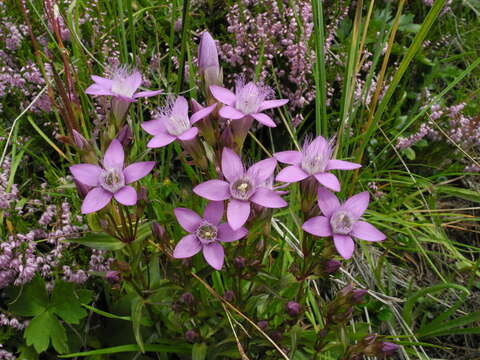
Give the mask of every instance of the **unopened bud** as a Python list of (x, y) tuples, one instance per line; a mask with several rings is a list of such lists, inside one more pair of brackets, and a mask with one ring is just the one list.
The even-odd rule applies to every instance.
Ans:
[(182, 294), (180, 298), (180, 301), (185, 304), (185, 305), (190, 306), (194, 303), (195, 299), (193, 295), (189, 292), (185, 292), (187, 293)]
[(266, 320), (262, 320), (258, 322), (257, 325), (260, 329), (265, 330), (266, 330), (268, 326), (268, 322)]
[(299, 315), (301, 311), (301, 305), (298, 303), (293, 301), (289, 301), (286, 306), (286, 310), (288, 314), (292, 317), (295, 317)]
[(127, 124), (125, 125), (124, 125), (117, 135), (117, 140), (121, 142), (122, 146), (124, 147), (130, 143), (133, 137), (133, 135), (129, 125)]
[(185, 337), (188, 342), (192, 343), (196, 342), (199, 338), (199, 334), (195, 331), (193, 330), (189, 330), (185, 332)]
[(394, 343), (388, 342), (382, 342), (381, 345), (381, 352), (382, 352), (384, 356), (390, 356), (394, 354), (395, 352), (399, 350), (400, 346)]
[(111, 271), (107, 271), (105, 277), (108, 282), (112, 284), (116, 283), (120, 281), (120, 273), (121, 272), (117, 271), (109, 270)]
[(340, 262), (336, 260), (328, 260), (325, 264), (324, 271), (329, 274), (333, 274), (333, 273), (337, 272), (341, 265), (341, 262)]
[(359, 304), (363, 301), (364, 297), (368, 292), (367, 290), (361, 289), (357, 289), (352, 291), (352, 300), (353, 304)]
[(246, 263), (246, 259), (244, 257), (238, 256), (239, 257), (235, 257), (233, 261), (234, 265), (237, 269), (243, 269), (245, 267)]
[(157, 240), (160, 241), (164, 238), (165, 234), (165, 228), (157, 222), (153, 220), (152, 225), (152, 233)]
[(226, 301), (231, 302), (234, 300), (235, 296), (234, 292), (230, 290), (227, 290), (224, 294), (224, 296), (223, 296)]
[(76, 146), (81, 150), (85, 150), (89, 148), (90, 146), (89, 142), (85, 139), (85, 137), (77, 131), (74, 128), (72, 131), (73, 135), (73, 139)]

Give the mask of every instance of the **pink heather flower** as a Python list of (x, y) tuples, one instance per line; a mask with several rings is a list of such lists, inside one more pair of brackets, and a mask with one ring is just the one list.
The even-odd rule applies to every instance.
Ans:
[(120, 66), (114, 69), (111, 79), (93, 75), (91, 77), (95, 84), (90, 85), (85, 91), (86, 94), (95, 95), (104, 95), (116, 97), (126, 102), (135, 102), (137, 98), (146, 97), (151, 97), (162, 93), (162, 90), (136, 92), (142, 83), (142, 74), (137, 70), (130, 71), (126, 66)]
[(342, 204), (339, 201), (335, 195), (324, 188), (318, 188), (318, 205), (324, 216), (316, 216), (306, 221), (302, 226), (303, 230), (311, 234), (322, 237), (333, 237), (334, 243), (337, 250), (343, 258), (348, 259), (352, 256), (354, 249), (354, 243), (351, 236), (368, 241), (382, 241), (387, 237), (372, 225), (360, 219), (367, 208), (369, 203), (369, 196), (368, 192), (364, 192), (354, 195)]
[(97, 165), (85, 163), (71, 166), (70, 170), (75, 179), (81, 183), (88, 186), (93, 187), (88, 193), (82, 203), (81, 210), (83, 214), (91, 213), (100, 210), (110, 202), (113, 196), (120, 203), (128, 206), (135, 205), (137, 201), (137, 195), (136, 191), (133, 187), (128, 185), (146, 176), (153, 169), (155, 162), (150, 161), (133, 163), (124, 168), (124, 151), (120, 142), (114, 138), (104, 155), (103, 162), (103, 168)]
[(174, 210), (176, 218), (180, 224), (189, 234), (183, 237), (177, 245), (172, 256), (178, 258), (187, 258), (197, 254), (201, 249), (206, 262), (218, 271), (222, 268), (224, 261), (224, 249), (220, 242), (231, 242), (236, 241), (246, 236), (248, 232), (243, 226), (234, 231), (227, 223), (220, 224), (224, 211), (224, 204), (220, 201), (208, 203), (205, 209), (203, 218), (191, 210), (186, 208), (177, 208)]
[(265, 110), (282, 106), (289, 102), (287, 99), (272, 100), (266, 100), (272, 92), (272, 88), (251, 82), (244, 84), (243, 79), (238, 79), (236, 85), (235, 94), (229, 90), (215, 85), (210, 86), (210, 90), (213, 96), (225, 105), (220, 109), (219, 113), (223, 118), (237, 120), (249, 116), (266, 126), (271, 127), (276, 127), (275, 122), (267, 115), (261, 112)]
[(209, 200), (216, 201), (229, 200), (227, 211), (227, 220), (232, 229), (236, 230), (243, 226), (249, 218), (251, 207), (251, 202), (267, 208), (279, 208), (284, 207), (288, 204), (282, 199), (278, 193), (263, 186), (272, 175), (275, 169), (277, 162), (274, 158), (265, 159), (256, 163), (246, 170), (239, 156), (232, 150), (228, 148), (223, 148), (221, 167), (223, 175), (227, 181), (219, 180), (210, 180), (196, 186), (193, 190), (196, 194)]
[(360, 168), (362, 165), (346, 161), (331, 159), (333, 151), (332, 142), (327, 140), (321, 136), (317, 136), (313, 141), (305, 140), (302, 151), (285, 151), (274, 154), (274, 156), (278, 161), (291, 165), (281, 170), (275, 180), (289, 183), (301, 181), (313, 175), (319, 183), (333, 191), (340, 191), (340, 184), (337, 178), (334, 174), (329, 173), (330, 170), (350, 170)]
[(178, 96), (174, 102), (170, 97), (166, 106), (162, 108), (159, 116), (153, 120), (145, 122), (141, 124), (142, 128), (148, 133), (155, 136), (148, 142), (147, 146), (151, 148), (163, 147), (178, 139), (184, 141), (191, 140), (197, 136), (198, 132), (198, 128), (191, 126), (208, 115), (215, 109), (216, 104), (212, 105), (195, 112), (189, 120), (188, 111), (188, 101), (182, 96)]
[(220, 75), (220, 66), (219, 64), (217, 47), (215, 41), (207, 30), (201, 36), (200, 43), (198, 49), (198, 65), (200, 72), (204, 74), (204, 76), (208, 83), (213, 84), (217, 83)]

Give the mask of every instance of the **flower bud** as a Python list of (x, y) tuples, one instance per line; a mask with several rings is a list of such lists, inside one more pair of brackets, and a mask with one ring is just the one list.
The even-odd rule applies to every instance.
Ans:
[(120, 281), (120, 273), (121, 272), (117, 271), (109, 270), (111, 271), (107, 271), (105, 277), (108, 282), (112, 284), (116, 283)]
[(238, 256), (239, 257), (235, 257), (233, 261), (234, 265), (237, 269), (241, 269), (245, 268), (246, 263), (246, 259), (244, 257)]
[(231, 302), (234, 300), (235, 296), (234, 292), (230, 290), (227, 290), (224, 294), (224, 296), (223, 296), (226, 301)]
[(381, 343), (381, 352), (382, 352), (384, 356), (390, 356), (394, 354), (400, 347), (400, 346), (394, 343), (388, 342), (387, 343), (386, 341)]
[(364, 297), (368, 292), (367, 290), (361, 289), (357, 289), (352, 291), (352, 301), (354, 305), (359, 304), (363, 301)]
[(124, 147), (130, 143), (133, 137), (133, 135), (129, 125), (127, 124), (125, 125), (124, 125), (117, 135), (117, 141), (118, 139), (121, 143), (123, 147)]
[(340, 262), (336, 260), (329, 260), (325, 263), (324, 270), (327, 274), (332, 274), (336, 272), (337, 272), (341, 265), (341, 262)]
[(185, 304), (185, 305), (190, 306), (194, 303), (195, 299), (193, 295), (189, 292), (186, 292), (180, 296), (180, 301)]
[(201, 36), (201, 38), (198, 50), (198, 64), (201, 74), (208, 70), (206, 69), (213, 68), (216, 72), (218, 76), (219, 71), (219, 67), (218, 54), (217, 47), (215, 41), (209, 33), (206, 30)]
[(268, 322), (266, 320), (262, 320), (258, 322), (257, 325), (261, 330), (266, 330), (268, 326)]
[(73, 135), (73, 139), (76, 146), (81, 150), (87, 150), (90, 146), (89, 142), (83, 136), (83, 135), (74, 129), (72, 131)]
[(90, 189), (90, 187), (78, 181), (74, 178), (73, 180), (75, 184), (80, 197), (83, 199), (86, 196)]
[(153, 220), (152, 225), (152, 233), (157, 240), (160, 241), (164, 238), (165, 234), (165, 228), (157, 222)]
[(288, 314), (292, 317), (295, 317), (299, 315), (301, 311), (301, 305), (298, 303), (294, 301), (289, 301), (286, 306), (286, 310)]
[(185, 337), (188, 342), (192, 343), (196, 342), (199, 338), (199, 334), (195, 331), (193, 330), (189, 330), (185, 332)]

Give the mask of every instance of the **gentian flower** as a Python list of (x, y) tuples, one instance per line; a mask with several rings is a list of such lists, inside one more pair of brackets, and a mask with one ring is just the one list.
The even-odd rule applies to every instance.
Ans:
[(183, 237), (177, 245), (172, 256), (178, 258), (186, 258), (191, 257), (196, 254), (201, 250), (205, 259), (214, 269), (219, 270), (222, 268), (224, 261), (224, 249), (220, 242), (232, 242), (240, 239), (247, 235), (248, 231), (242, 227), (234, 231), (227, 223), (220, 224), (224, 211), (224, 206), (223, 202), (210, 202), (205, 209), (203, 218), (191, 210), (186, 208), (177, 208), (174, 210), (176, 218), (180, 224), (189, 234)]
[(194, 139), (198, 133), (198, 128), (191, 126), (208, 115), (214, 110), (216, 104), (211, 105), (196, 112), (189, 119), (188, 112), (188, 101), (182, 96), (178, 96), (174, 102), (171, 97), (168, 101), (166, 106), (162, 108), (158, 117), (153, 120), (145, 122), (141, 124), (142, 128), (148, 133), (155, 136), (148, 142), (147, 146), (151, 148), (163, 147), (178, 139), (182, 141), (186, 141)]
[(113, 73), (110, 79), (94, 75), (90, 76), (94, 82), (84, 92), (91, 95), (106, 95), (115, 97), (126, 102), (135, 102), (137, 98), (154, 96), (162, 93), (162, 90), (136, 92), (142, 83), (142, 78), (141, 73), (137, 70), (128, 70), (128, 68), (124, 66), (119, 66), (113, 70)]
[(369, 203), (369, 192), (364, 192), (354, 195), (342, 204), (339, 201), (335, 195), (324, 188), (318, 188), (318, 205), (324, 216), (317, 216), (309, 219), (302, 226), (303, 230), (311, 234), (322, 237), (333, 237), (335, 247), (339, 253), (343, 258), (348, 259), (352, 256), (354, 249), (353, 237), (368, 241), (382, 241), (387, 237), (372, 225), (360, 219), (367, 208)]
[(266, 126), (271, 127), (276, 127), (275, 122), (267, 115), (261, 112), (265, 110), (278, 107), (285, 105), (288, 101), (287, 99), (269, 100), (265, 100), (273, 93), (272, 89), (266, 86), (252, 82), (244, 83), (243, 78), (236, 81), (235, 94), (229, 90), (215, 85), (210, 86), (210, 91), (214, 97), (225, 105), (220, 109), (219, 113), (223, 118), (237, 120), (247, 117), (251, 117)]
[(224, 148), (222, 153), (221, 166), (223, 175), (227, 181), (219, 180), (210, 180), (196, 186), (193, 190), (196, 194), (209, 200), (216, 201), (229, 200), (227, 211), (227, 220), (232, 229), (236, 230), (245, 224), (249, 217), (251, 208), (251, 202), (267, 208), (279, 208), (284, 207), (288, 204), (273, 190), (262, 186), (274, 172), (277, 162), (274, 158), (265, 159), (256, 163), (246, 170), (239, 156), (232, 150), (228, 148)]
[(85, 185), (92, 187), (87, 194), (81, 206), (81, 213), (86, 214), (91, 213), (99, 210), (103, 208), (110, 202), (113, 196), (120, 203), (128, 206), (135, 205), (137, 201), (137, 193), (134, 187), (127, 185), (144, 177), (153, 169), (155, 162), (150, 161), (133, 163), (124, 168), (124, 151), (120, 142), (115, 138), (109, 146), (104, 155), (102, 167), (92, 164), (84, 163), (71, 166), (70, 170), (75, 180)]
[(302, 151), (286, 151), (275, 153), (274, 156), (278, 161), (291, 165), (281, 170), (275, 180), (290, 183), (297, 182), (313, 176), (319, 183), (333, 191), (340, 191), (340, 184), (337, 178), (334, 174), (329, 173), (330, 170), (350, 170), (360, 168), (360, 164), (350, 162), (341, 160), (331, 159), (333, 151), (332, 141), (331, 143), (321, 136), (317, 136), (313, 141), (306, 140), (303, 147)]

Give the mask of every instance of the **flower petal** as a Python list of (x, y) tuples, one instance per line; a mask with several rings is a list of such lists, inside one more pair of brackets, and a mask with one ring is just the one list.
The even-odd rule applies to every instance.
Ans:
[(350, 236), (346, 235), (334, 234), (333, 237), (335, 246), (339, 254), (345, 259), (350, 259), (353, 254), (354, 248), (354, 244), (353, 240)]
[(219, 114), (222, 117), (226, 119), (231, 119), (235, 120), (240, 119), (246, 116), (246, 115), (231, 106), (225, 105), (220, 109)]
[(95, 83), (105, 88), (111, 88), (113, 81), (110, 79), (103, 77), (98, 76), (96, 75), (92, 75), (91, 78)]
[(202, 183), (196, 186), (193, 190), (194, 193), (200, 196), (209, 200), (216, 201), (221, 201), (230, 198), (229, 184), (223, 180), (210, 180)]
[(222, 245), (216, 242), (209, 244), (203, 246), (203, 254), (205, 259), (210, 266), (217, 270), (221, 270), (222, 267), (224, 262), (224, 249)]
[(152, 97), (163, 93), (163, 90), (148, 90), (146, 91), (142, 91), (135, 94), (134, 95), (133, 97), (136, 99), (136, 98), (147, 97)]
[(127, 186), (129, 185), (123, 187), (116, 192), (114, 194), (115, 199), (120, 203), (127, 206), (131, 206), (136, 204), (137, 200), (137, 193), (135, 189), (131, 186)]
[(113, 195), (113, 194), (107, 191), (100, 187), (96, 187), (89, 191), (82, 203), (81, 210), (82, 214), (86, 214), (98, 211), (107, 205), (110, 201)]
[(166, 133), (160, 133), (158, 134), (157, 134), (147, 143), (147, 147), (152, 148), (156, 148), (165, 146), (171, 143), (177, 139), (176, 137)]
[(192, 127), (177, 137), (181, 140), (184, 141), (186, 141), (191, 140), (197, 136), (198, 132), (198, 128), (194, 127)]
[(152, 170), (156, 162), (150, 161), (146, 162), (140, 162), (134, 163), (126, 167), (123, 171), (125, 178), (125, 184), (129, 184), (138, 180), (144, 177), (149, 174)]
[(227, 217), (228, 223), (233, 230), (237, 230), (243, 226), (249, 218), (250, 212), (250, 203), (247, 201), (243, 201), (235, 199), (231, 199), (228, 204), (227, 211)]
[(223, 216), (224, 212), (224, 202), (222, 201), (211, 201), (213, 202), (209, 202), (205, 208), (204, 213), (204, 219), (211, 223), (211, 224), (218, 225)]
[(85, 185), (92, 186), (97, 186), (99, 177), (103, 170), (97, 165), (84, 163), (85, 164), (80, 164), (72, 165), (69, 169), (75, 179)]
[(331, 190), (336, 192), (340, 191), (340, 184), (337, 177), (333, 174), (329, 173), (319, 173), (314, 175), (318, 182), (327, 188)]
[(351, 170), (360, 168), (362, 165), (356, 163), (340, 160), (332, 159), (334, 160), (329, 160), (326, 167), (326, 171), (333, 170)]
[(368, 241), (382, 241), (386, 239), (386, 235), (380, 231), (375, 227), (367, 222), (363, 221), (358, 221), (353, 224), (353, 228), (351, 234), (353, 236), (360, 239)]
[(166, 131), (165, 127), (160, 119), (154, 119), (156, 120), (146, 121), (142, 123), (141, 124), (142, 129), (146, 131), (148, 134), (152, 135), (156, 135), (162, 133), (166, 133)]
[(287, 167), (283, 169), (277, 174), (276, 179), (278, 181), (290, 183), (297, 182), (305, 179), (310, 176), (310, 175), (298, 166), (294, 165)]
[(331, 236), (332, 234), (330, 223), (328, 218), (324, 216), (317, 216), (307, 220), (302, 226), (303, 230), (309, 233), (320, 237), (324, 237)]
[(243, 164), (239, 155), (229, 148), (225, 147), (222, 153), (222, 173), (226, 179), (230, 182), (234, 181), (244, 174), (245, 170)]
[(212, 104), (214, 105), (209, 106), (198, 111), (193, 114), (192, 115), (190, 118), (190, 123), (193, 124), (202, 119), (206, 117), (214, 110), (217, 105), (218, 104)]
[(303, 154), (299, 151), (282, 151), (284, 152), (279, 152), (274, 154), (274, 156), (279, 162), (288, 164), (292, 165), (296, 165), (301, 163), (303, 156)]
[(349, 211), (357, 218), (358, 218), (363, 215), (369, 204), (369, 193), (366, 191), (355, 195), (346, 200), (346, 201), (342, 206), (344, 209)]
[(288, 205), (286, 201), (278, 194), (274, 191), (266, 188), (258, 188), (252, 196), (250, 200), (256, 204), (268, 208), (279, 208), (284, 207)]
[(134, 70), (130, 76), (125, 79), (125, 81), (128, 85), (128, 86), (132, 91), (131, 93), (133, 94), (139, 88), (142, 83), (142, 77), (141, 73), (137, 70)]
[(318, 201), (318, 205), (323, 215), (329, 217), (341, 206), (339, 201), (335, 194), (320, 186), (317, 191)]
[(114, 138), (105, 152), (103, 160), (103, 164), (106, 169), (113, 169), (111, 168), (123, 169), (124, 161), (124, 151), (120, 141)]
[(188, 103), (184, 96), (178, 96), (174, 103), (171, 114), (172, 117), (176, 117), (184, 119), (188, 119)]
[(190, 209), (186, 208), (175, 208), (174, 213), (178, 221), (182, 228), (191, 233), (195, 232), (201, 223), (202, 219), (198, 214)]
[(233, 106), (235, 102), (236, 98), (235, 94), (231, 91), (225, 88), (215, 85), (211, 85), (209, 88), (214, 98), (223, 103), (227, 105)]
[(275, 100), (271, 100), (263, 101), (264, 102), (260, 105), (259, 112), (269, 109), (279, 107), (284, 105), (288, 103), (290, 101), (287, 99), (279, 99)]
[(277, 126), (273, 120), (267, 115), (262, 113), (255, 113), (250, 115), (252, 116), (252, 117), (262, 124), (268, 127), (275, 127)]
[(256, 180), (254, 181), (258, 184), (265, 182), (267, 179), (271, 178), (275, 170), (277, 164), (277, 160), (274, 157), (262, 160), (254, 164), (247, 170), (247, 174), (252, 178)]
[(190, 234), (185, 236), (184, 236), (176, 246), (173, 253), (173, 258), (186, 258), (191, 257), (196, 254), (202, 249), (202, 245), (195, 235)]
[(219, 228), (218, 229), (217, 240), (223, 242), (231, 242), (236, 241), (244, 237), (248, 234), (248, 230), (246, 228), (242, 227), (236, 230), (234, 230), (227, 224), (222, 224), (217, 227)]
[(85, 93), (91, 95), (111, 95), (109, 96), (115, 95), (111, 92), (110, 88), (106, 88), (98, 84), (91, 84), (85, 91)]

